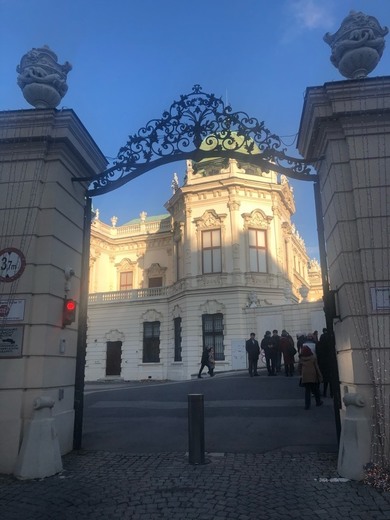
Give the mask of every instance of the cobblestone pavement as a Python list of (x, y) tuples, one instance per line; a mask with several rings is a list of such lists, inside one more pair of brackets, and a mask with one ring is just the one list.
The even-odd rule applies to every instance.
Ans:
[(61, 474), (41, 480), (19, 481), (10, 476), (0, 476), (0, 520), (120, 520), (156, 520), (160, 519), (179, 520), (216, 520), (220, 519), (249, 520), (280, 520), (284, 519), (311, 520), (321, 519), (344, 520), (390, 520), (390, 493), (381, 494), (369, 486), (349, 481), (339, 481), (336, 469), (336, 453), (303, 453), (295, 448), (268, 452), (264, 454), (209, 454), (205, 465), (190, 465), (186, 453), (146, 454), (123, 454), (93, 451), (74, 452), (63, 458), (64, 470)]

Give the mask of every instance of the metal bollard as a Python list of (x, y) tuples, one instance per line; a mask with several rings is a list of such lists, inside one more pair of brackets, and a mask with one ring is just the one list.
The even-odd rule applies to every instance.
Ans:
[(203, 394), (188, 394), (188, 424), (189, 446), (189, 464), (205, 464), (205, 451), (204, 428), (204, 398)]

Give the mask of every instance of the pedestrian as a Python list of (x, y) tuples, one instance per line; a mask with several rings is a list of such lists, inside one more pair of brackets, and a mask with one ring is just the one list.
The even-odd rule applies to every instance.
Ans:
[(198, 378), (199, 378), (203, 377), (201, 375), (203, 370), (205, 366), (208, 368), (208, 372), (211, 377), (213, 377), (214, 373), (214, 368), (215, 364), (214, 357), (212, 350), (212, 347), (207, 347), (203, 349), (201, 360), (201, 366), (198, 374)]
[(266, 365), (268, 373), (268, 376), (272, 376), (276, 375), (276, 352), (274, 348), (270, 331), (266, 331), (265, 335), (261, 342), (261, 348), (264, 352), (266, 361)]
[(286, 330), (282, 330), (280, 341), (280, 349), (283, 357), (285, 372), (286, 377), (293, 376), (294, 374), (294, 357), (297, 352), (294, 345), (294, 341), (290, 334)]
[(258, 376), (257, 366), (260, 353), (260, 349), (258, 341), (255, 338), (255, 333), (250, 333), (250, 338), (246, 342), (246, 351), (248, 355), (248, 369), (250, 377), (254, 376)]
[(214, 376), (215, 360), (214, 353), (214, 349), (211, 347), (210, 346), (208, 352), (209, 356), (209, 360), (208, 358), (209, 363), (208, 366), (209, 370), (208, 374), (212, 377)]
[(280, 337), (278, 334), (278, 330), (274, 329), (272, 335), (272, 343), (275, 350), (276, 364), (276, 373), (280, 373), (281, 369), (281, 365), (282, 353), (280, 349)]
[(322, 382), (322, 375), (318, 366), (317, 360), (310, 347), (304, 345), (301, 350), (301, 353), (299, 357), (299, 372), (301, 376), (301, 380), (302, 384), (305, 388), (305, 410), (310, 409), (311, 403), (311, 395), (313, 394), (316, 402), (316, 406), (321, 406), (323, 402), (320, 397), (320, 382)]
[(331, 339), (329, 333), (325, 327), (323, 330), (316, 348), (316, 354), (319, 367), (323, 377), (323, 396), (326, 397), (327, 396), (328, 384), (330, 387), (330, 397), (333, 398), (332, 386), (331, 382), (332, 368), (332, 364)]
[(316, 342), (314, 337), (313, 334), (307, 334), (302, 343), (302, 346), (306, 346), (309, 347), (314, 355), (316, 354)]
[(300, 332), (296, 334), (297, 340), (297, 346), (298, 354), (300, 354), (303, 343), (305, 339), (305, 334), (304, 334)]

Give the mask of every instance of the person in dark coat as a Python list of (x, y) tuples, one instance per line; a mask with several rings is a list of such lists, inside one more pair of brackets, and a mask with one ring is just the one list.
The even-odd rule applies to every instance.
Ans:
[(266, 331), (265, 335), (261, 342), (261, 348), (264, 352), (266, 361), (266, 365), (268, 373), (268, 376), (276, 375), (276, 351), (273, 344), (270, 331)]
[(203, 377), (201, 375), (203, 370), (205, 366), (208, 368), (208, 372), (211, 377), (213, 377), (214, 373), (213, 374), (214, 369), (214, 365), (215, 364), (210, 361), (210, 357), (214, 358), (213, 357), (212, 347), (208, 347), (204, 349), (203, 350), (201, 360), (201, 366), (198, 374), (198, 378), (199, 378)]
[(331, 381), (332, 359), (331, 347), (329, 334), (326, 328), (324, 328), (316, 348), (316, 354), (319, 367), (323, 377), (323, 396), (326, 397), (327, 393), (328, 386), (330, 383), (330, 397), (333, 398), (332, 392)]
[(320, 382), (322, 382), (322, 375), (318, 365), (316, 356), (308, 346), (304, 345), (299, 356), (299, 372), (301, 376), (302, 384), (305, 388), (305, 408), (306, 410), (310, 409), (312, 392), (314, 395), (317, 407), (323, 404), (320, 397)]
[(281, 371), (281, 367), (282, 353), (280, 347), (280, 337), (278, 334), (278, 330), (274, 329), (272, 332), (272, 336), (271, 338), (273, 346), (275, 350), (276, 362), (276, 373), (278, 373)]
[(297, 346), (298, 354), (300, 354), (303, 343), (305, 339), (305, 335), (302, 333), (297, 333)]
[(215, 360), (213, 347), (209, 347), (208, 352), (208, 362), (209, 374), (212, 378), (214, 376)]
[(286, 330), (282, 330), (279, 344), (283, 357), (285, 372), (286, 377), (293, 376), (294, 372), (294, 357), (296, 352), (293, 339)]
[(257, 366), (260, 353), (260, 349), (258, 341), (255, 338), (255, 333), (252, 332), (250, 335), (250, 339), (246, 340), (246, 349), (248, 356), (248, 368), (250, 377), (254, 376), (258, 376)]

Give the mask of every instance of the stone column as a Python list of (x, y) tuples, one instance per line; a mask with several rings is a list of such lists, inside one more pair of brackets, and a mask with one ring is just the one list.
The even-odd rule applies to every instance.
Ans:
[(390, 197), (390, 77), (335, 82), (307, 89), (299, 133), (298, 148), (302, 156), (312, 161), (318, 173), (331, 290), (336, 290), (337, 317), (333, 320), (342, 393), (356, 392), (362, 395), (368, 404), (364, 409), (367, 422), (375, 425), (372, 442), (374, 460), (389, 451), (389, 383), (390, 333), (389, 296), (390, 286), (389, 257)]
[(25, 257), (25, 268), (20, 270), (20, 276), (12, 281), (0, 279), (0, 300), (4, 306), (12, 310), (0, 319), (0, 330), (4, 339), (11, 328), (15, 329), (13, 349), (7, 354), (4, 341), (0, 341), (0, 473), (13, 473), (26, 424), (32, 417), (35, 400), (43, 396), (54, 400), (53, 412), (61, 453), (72, 450), (74, 414), (74, 393), (78, 322), (62, 329), (62, 312), (64, 295), (80, 302), (80, 294), (86, 184), (72, 182), (73, 177), (91, 176), (105, 169), (106, 160), (73, 111), (45, 109), (0, 112), (0, 148), (2, 159), (0, 167), (0, 251), (15, 249)]

